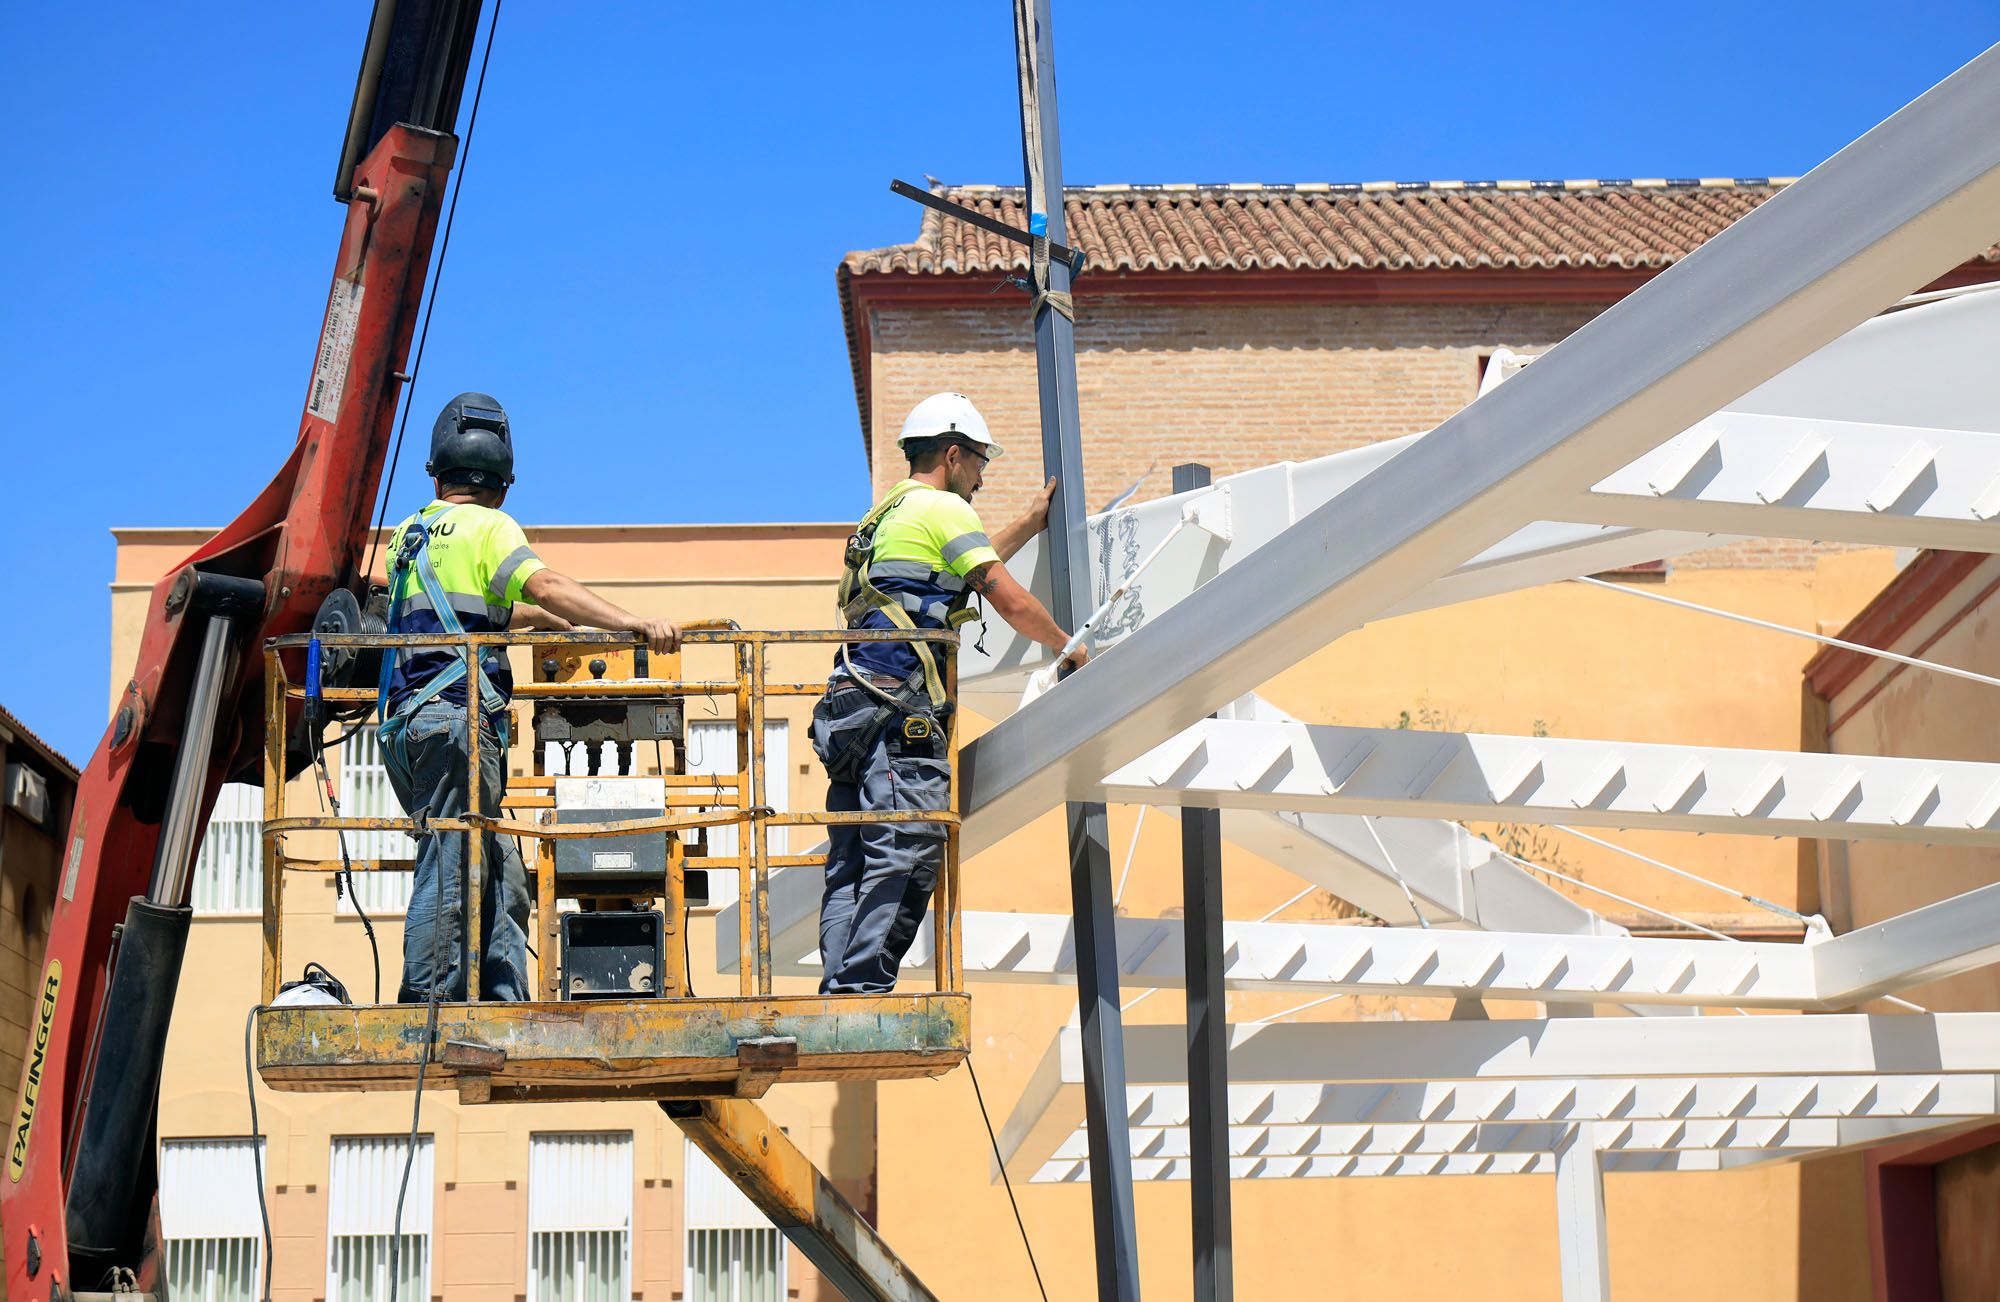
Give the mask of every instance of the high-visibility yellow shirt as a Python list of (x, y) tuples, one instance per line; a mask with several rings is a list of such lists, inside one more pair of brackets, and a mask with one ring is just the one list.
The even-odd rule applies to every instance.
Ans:
[[(531, 549), (521, 527), (504, 511), (469, 503), (434, 501), (396, 528), (387, 551), (393, 565), (408, 529), (420, 518), (429, 532), (428, 555), (461, 628), (469, 633), (506, 630), (528, 579), (547, 567)], [(390, 600), (402, 606), (397, 632), (432, 633), (445, 631), (413, 564), (395, 577)], [(391, 708), (451, 662), (452, 653), (419, 649), (402, 658), (391, 679)], [(481, 659), (489, 680), (503, 697), (511, 694), (512, 674), (505, 655), (493, 650)], [(463, 706), (465, 699), (463, 681), (446, 688), (440, 695)]]
[[(958, 595), (965, 577), (980, 566), (1000, 560), (972, 504), (957, 494), (906, 479), (889, 491), (903, 494), (877, 525), (870, 567), (871, 583), (888, 595), (918, 597), (922, 609), (911, 612), (913, 621), (922, 628), (945, 628), (944, 620), (936, 613)], [(905, 643), (862, 643), (850, 647), (853, 665), (877, 674), (905, 678), (917, 671), (918, 659)], [(878, 610), (863, 619), (860, 628), (886, 628), (895, 626)], [(960, 582), (948, 586), (936, 580), (938, 574)]]

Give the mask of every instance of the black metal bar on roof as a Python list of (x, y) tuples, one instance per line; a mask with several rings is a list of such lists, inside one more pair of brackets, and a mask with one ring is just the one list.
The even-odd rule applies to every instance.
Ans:
[[(897, 179), (890, 182), (892, 192), (920, 203), (952, 218), (998, 235), (1031, 248), (1035, 238), (1030, 232), (1007, 224), (968, 207)], [(1051, 259), (1069, 264), (1071, 276), (1082, 274), (1086, 260), (1084, 253), (1052, 241), (1049, 247)]]

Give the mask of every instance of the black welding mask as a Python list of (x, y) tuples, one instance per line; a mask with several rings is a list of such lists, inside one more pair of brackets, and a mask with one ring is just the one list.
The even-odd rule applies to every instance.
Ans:
[(484, 393), (465, 392), (452, 399), (439, 414), (433, 428), (430, 454), (425, 471), (445, 484), (463, 484), (492, 489), (504, 489), (514, 482), (514, 459), (508, 418), (496, 399)]

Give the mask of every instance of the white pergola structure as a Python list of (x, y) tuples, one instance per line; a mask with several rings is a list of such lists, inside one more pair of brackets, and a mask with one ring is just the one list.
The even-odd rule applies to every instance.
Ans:
[[(1018, 698), (1048, 653), (998, 627), (962, 660), (964, 699), (1000, 723), (962, 753), (962, 850), (976, 854), (1067, 799), (1220, 809), (1226, 838), (1397, 925), (1226, 923), (1223, 978), (1235, 989), (1533, 999), (1555, 1013), (1609, 1003), (1660, 1016), (1406, 1023), (1273, 1023), (1232, 1028), (1229, 1157), (1236, 1178), (1548, 1172), (1558, 1175), (1565, 1298), (1606, 1296), (1602, 1171), (1710, 1169), (1799, 1157), (2000, 1115), (2000, 1013), (1819, 1014), (2000, 959), (2000, 885), (1843, 935), (1797, 945), (1632, 937), (1457, 826), (1460, 819), (1971, 845), (2000, 844), (2000, 764), (1335, 727), (1297, 721), (1250, 695), (1270, 678), (1363, 623), (1757, 536), (2000, 552), (2000, 289), (1905, 297), (2000, 238), (2000, 47), (1995, 47), (1538, 359), (1427, 435), (1297, 464), (1274, 465), (1093, 519), (1099, 594), (1123, 578), (1109, 558), (1158, 555), (1108, 619), (1092, 663), (1035, 701)], [(1034, 1181), (1083, 1178), (1082, 1083), (1076, 1030), (1061, 1030), (1004, 1130), (1005, 1167)], [(1135, 1177), (1186, 1177), (1187, 1043), (1179, 1025), (1124, 1030)], [(973, 980), (1073, 981), (1073, 922), (1066, 916), (966, 914), (965, 972)], [(791, 870), (772, 879), (773, 962), (781, 972), (815, 968), (817, 875)], [(1118, 954), (1126, 983), (1165, 988), (1182, 980), (1178, 921), (1119, 919)], [(1015, 566), (1047, 580), (1034, 542)], [(1686, 1016), (1702, 1010), (1787, 1010), (1773, 1015)]]

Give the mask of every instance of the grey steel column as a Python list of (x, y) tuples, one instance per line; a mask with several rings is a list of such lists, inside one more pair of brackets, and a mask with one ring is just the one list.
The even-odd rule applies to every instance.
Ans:
[[(1126, 1082), (1106, 812), (1102, 802), (1072, 802), (1066, 805), (1098, 1293), (1101, 1299), (1137, 1302), (1139, 1289)], [(1054, 616), (1069, 631), (1077, 630), (1092, 612), (1081, 454), (1073, 322), (1047, 302), (1042, 302), (1034, 320), (1045, 473), (1057, 480), (1048, 529)], [(1026, 65), (1020, 82), (1030, 230), (1056, 243), (1067, 243), (1049, 0), (1015, 0), (1017, 56)], [(1071, 268), (1051, 259), (1047, 289), (1054, 295), (1070, 292)]]
[[(1228, 1023), (1223, 978), (1223, 919), (1220, 810), (1187, 808), (1181, 810), (1184, 908), (1184, 963), (1188, 1060), (1194, 1298), (1199, 1302), (1230, 1302), (1233, 1298), (1233, 1238), (1230, 1188), (1227, 1050)], [(1208, 486), (1211, 477), (1207, 466), (1193, 463), (1174, 466), (1172, 488), (1177, 494)]]

